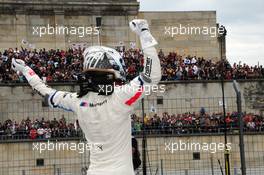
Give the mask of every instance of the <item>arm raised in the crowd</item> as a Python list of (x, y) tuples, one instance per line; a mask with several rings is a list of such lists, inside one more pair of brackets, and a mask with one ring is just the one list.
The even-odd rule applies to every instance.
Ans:
[(51, 88), (45, 84), (33, 70), (28, 66), (27, 66), (23, 60), (13, 58), (12, 61), (12, 69), (17, 72), (21, 72), (25, 77), (32, 88), (38, 92), (41, 96), (43, 96), (50, 106), (54, 108), (61, 108), (65, 110), (72, 111), (76, 112), (76, 107), (74, 102), (78, 100), (77, 95), (76, 93), (73, 93), (61, 91), (55, 91), (57, 90)]
[(140, 20), (134, 20), (130, 22), (130, 27), (132, 31), (136, 33), (139, 37), (144, 55), (144, 71), (140, 74), (140, 78), (141, 78), (144, 84), (158, 84), (161, 78), (161, 71), (160, 60), (159, 60), (157, 52), (154, 46), (158, 44), (157, 42), (150, 32), (148, 24), (146, 20), (142, 20), (138, 19)]
[[(129, 106), (131, 106), (141, 98), (143, 97), (144, 92), (146, 88), (146, 86), (151, 86), (156, 85), (158, 84), (161, 78), (161, 70), (160, 61), (157, 54), (156, 50), (154, 46), (158, 44), (154, 37), (150, 33), (148, 24), (146, 20), (134, 20), (130, 22), (130, 26), (131, 30), (137, 34), (139, 36), (141, 44), (144, 54), (144, 71), (137, 77), (132, 80), (129, 84), (122, 86), (118, 88), (116, 93), (121, 102)], [(150, 89), (149, 87), (147, 88)]]

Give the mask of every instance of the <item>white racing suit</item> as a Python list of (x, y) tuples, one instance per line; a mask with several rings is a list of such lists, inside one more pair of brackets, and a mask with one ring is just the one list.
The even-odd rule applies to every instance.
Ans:
[(145, 59), (144, 64), (144, 71), (139, 76), (135, 78), (129, 83), (115, 88), (113, 94), (109, 96), (98, 95), (97, 93), (91, 92), (81, 98), (77, 98), (77, 94), (69, 92), (57, 91), (45, 85), (35, 73), (34, 71), (27, 67), (24, 75), (31, 86), (43, 96), (48, 96), (48, 102), (51, 107), (56, 108), (61, 108), (69, 111), (73, 111), (77, 116), (81, 127), (89, 144), (94, 147), (90, 150), (90, 165), (87, 174), (90, 175), (134, 175), (132, 160), (131, 129), (131, 121), (130, 114), (133, 112), (134, 106), (144, 95), (144, 91), (146, 87), (150, 88), (154, 85), (157, 85), (161, 77), (161, 73), (160, 62), (155, 48), (153, 46), (157, 44), (155, 40), (151, 35), (149, 31), (145, 31), (145, 37), (140, 36)]

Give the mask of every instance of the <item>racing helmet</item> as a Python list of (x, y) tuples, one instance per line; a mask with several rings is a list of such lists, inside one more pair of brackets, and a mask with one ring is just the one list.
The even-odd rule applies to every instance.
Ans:
[(125, 82), (126, 80), (125, 62), (119, 52), (118, 52), (114, 49), (108, 47), (100, 46), (92, 46), (87, 48), (86, 48), (84, 52), (83, 53), (84, 60), (83, 65), (83, 71), (85, 72), (94, 71), (92, 72), (110, 73), (108, 72), (113, 73), (114, 77), (114, 79), (118, 81)]

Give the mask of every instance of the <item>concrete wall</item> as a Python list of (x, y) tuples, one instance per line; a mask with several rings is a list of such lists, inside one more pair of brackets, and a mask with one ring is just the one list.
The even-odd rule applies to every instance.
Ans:
[[(205, 82), (181, 82), (161, 84), (159, 85), (159, 89), (157, 93), (153, 93), (145, 98), (145, 113), (152, 113), (153, 110), (160, 114), (163, 112), (174, 113), (176, 114), (188, 112), (199, 112), (202, 106), (208, 113), (218, 112), (222, 112), (222, 91), (220, 82)], [(65, 112), (59, 109), (55, 110), (52, 110), (47, 107), (43, 107), (42, 102), (42, 98), (28, 86), (0, 86), (0, 122), (9, 118), (13, 119), (30, 117), (33, 118), (38, 118), (42, 117), (51, 118), (55, 117), (60, 118), (63, 114), (72, 121), (74, 120), (73, 113)], [(264, 96), (263, 97), (264, 82), (260, 80), (258, 81), (240, 81), (239, 84), (242, 95), (242, 110), (248, 112), (259, 113), (263, 112), (264, 106), (263, 100)], [(237, 111), (236, 100), (236, 96), (232, 82), (224, 82), (226, 109), (227, 112)], [(78, 87), (73, 85), (54, 85), (53, 87), (58, 90), (74, 92), (78, 91)], [(141, 105), (139, 104), (134, 112), (141, 115)], [(163, 104), (157, 104), (157, 99), (163, 98)], [(165, 91), (161, 90), (165, 88)]]
[[(151, 168), (154, 173), (157, 167), (160, 173), (161, 169), (161, 165), (162, 163), (163, 174), (193, 174), (197, 175), (208, 174), (212, 174), (212, 168), (215, 175), (221, 175), (220, 167), (218, 161), (219, 159), (224, 170), (224, 151), (222, 147), (224, 143), (224, 136), (218, 136), (212, 135), (210, 136), (192, 136), (172, 137), (147, 138), (147, 160), (152, 163), (146, 165), (148, 166), (151, 165)], [(261, 174), (263, 167), (263, 158), (264, 154), (263, 143), (264, 135), (244, 135), (245, 152), (245, 156), (247, 168), (247, 174)], [(240, 160), (239, 135), (228, 135), (227, 139), (227, 143), (232, 146), (229, 152), (230, 158), (230, 169), (232, 175), (236, 175), (240, 174)], [(196, 153), (200, 153), (200, 160), (195, 160), (192, 153)], [(141, 139), (138, 138), (139, 148), (141, 148)], [(195, 150), (194, 144), (201, 145), (200, 150), (198, 145)], [(171, 149), (173, 144), (174, 151), (168, 149), (168, 144)]]
[[(41, 153), (35, 149), (33, 151), (34, 145), (33, 147), (34, 142), (19, 142), (17, 143), (0, 143), (0, 153), (1, 151), (0, 160), (0, 175), (22, 175), (24, 171), (24, 175), (48, 175), (59, 174), (58, 171), (62, 175), (62, 174), (73, 175), (81, 174), (82, 168), (89, 165), (89, 157), (88, 152), (80, 153), (76, 151), (68, 150), (63, 150), (61, 146), (61, 151), (52, 150), (54, 151), (46, 150)], [(36, 161), (38, 159), (44, 159), (44, 166), (37, 166)], [(69, 144), (78, 144), (80, 141), (73, 140), (71, 141), (66, 141), (62, 143)], [(59, 142), (53, 141), (54, 144)]]
[[(166, 111), (170, 113), (176, 113), (174, 114), (189, 112), (199, 112), (202, 106), (207, 112), (211, 113), (218, 112), (222, 112), (223, 108), (222, 107), (222, 90), (220, 81), (203, 81), (199, 82), (195, 81), (182, 82), (183, 81), (175, 83), (165, 83), (165, 93), (161, 90), (157, 93), (153, 93), (147, 97), (145, 105), (145, 111), (149, 111), (153, 108), (159, 113)], [(262, 91), (264, 87), (264, 83), (262, 80), (256, 81), (251, 81), (248, 80), (244, 81), (239, 81), (238, 84), (240, 88), (242, 96), (242, 110), (247, 112), (260, 113), (263, 111), (264, 107)], [(236, 98), (236, 94), (233, 85), (233, 81), (225, 81), (224, 84), (225, 99), (226, 107), (226, 111), (229, 112), (237, 111)], [(157, 99), (161, 98), (164, 99), (162, 104), (157, 104)], [(162, 85), (160, 84), (160, 90)]]
[[(170, 36), (165, 34), (165, 27), (180, 27), (178, 25), (194, 27), (217, 27), (216, 15), (216, 11), (176, 12), (139, 12), (139, 3), (135, 1), (114, 1), (108, 2), (98, 1), (94, 2), (88, 1), (50, 1), (30, 1), (28, 0), (23, 2), (10, 0), (0, 1), (0, 50), (22, 46), (31, 48), (64, 49), (77, 45), (85, 46), (96, 45), (100, 44), (113, 47), (124, 45), (130, 49), (131, 43), (136, 43), (136, 47), (140, 47), (139, 39), (131, 32), (128, 26), (129, 22), (135, 18), (144, 18), (148, 20), (152, 31), (159, 44), (158, 48), (162, 48), (166, 52), (175, 51), (183, 56), (192, 55), (196, 55), (200, 57), (215, 59), (220, 58), (220, 51), (217, 37), (210, 37), (209, 35), (197, 34), (189, 34)], [(44, 27), (48, 28), (48, 25), (52, 27), (61, 26), (70, 28), (73, 27), (90, 27), (94, 30), (88, 31), (86, 35), (74, 34), (74, 32), (65, 32), (65, 34), (54, 34), (39, 36), (39, 33), (34, 32), (37, 27)], [(94, 27), (96, 27), (96, 17), (101, 17), (102, 21), (101, 32), (99, 36), (95, 34)], [(28, 45), (21, 44), (22, 40), (26, 40)]]
[[(160, 175), (162, 163), (163, 174), (179, 174), (187, 171), (187, 174), (211, 174), (211, 167), (216, 175), (220, 175), (220, 168), (218, 163), (218, 159), (224, 167), (224, 155), (223, 146), (218, 146), (224, 143), (224, 136), (214, 136), (206, 136), (158, 137), (147, 138), (148, 145), (147, 150), (148, 162), (147, 167), (151, 166), (153, 173), (157, 169)], [(88, 168), (89, 160), (89, 152), (81, 153), (71, 150), (43, 151), (41, 154), (38, 150), (33, 150), (33, 142), (4, 143), (0, 143), (0, 175), (21, 175), (24, 169), (25, 175), (46, 174), (59, 174), (58, 171), (62, 174), (72, 175), (81, 174), (81, 168), (87, 166)], [(245, 143), (245, 151), (247, 168), (248, 172), (253, 172), (257, 174), (262, 167), (263, 170), (263, 160), (264, 152), (263, 145), (264, 135), (247, 135), (244, 137)], [(230, 155), (230, 159), (231, 173), (235, 175), (234, 171), (239, 172), (240, 165), (239, 146), (239, 138), (237, 134), (232, 136), (228, 136), (228, 142), (231, 146)], [(40, 167), (36, 167), (36, 159), (40, 158), (44, 159), (44, 166)], [(80, 142), (75, 140), (71, 140), (69, 141), (55, 141), (52, 143), (58, 143), (62, 142), (70, 144), (77, 144)], [(204, 146), (196, 147), (184, 148), (184, 144), (199, 144)], [(200, 160), (194, 160), (193, 155), (194, 152), (200, 152)], [(173, 152), (165, 146), (174, 144), (174, 151)], [(141, 149), (141, 138), (138, 139), (140, 151)], [(180, 148), (180, 143), (182, 144), (181, 149)], [(178, 149), (175, 145), (178, 144)]]
[[(21, 44), (22, 40), (26, 40), (30, 44), (35, 46), (35, 48), (39, 48), (56, 49), (56, 48), (63, 49), (71, 47), (73, 44), (89, 46), (94, 45), (99, 45), (98, 36), (95, 29), (96, 25), (96, 16), (64, 16), (63, 14), (49, 15), (33, 15), (15, 14), (17, 15), (2, 14), (0, 17), (0, 40), (1, 38), (0, 49), (3, 50), (8, 48), (21, 47), (19, 46), (28, 47), (25, 45)], [(111, 47), (119, 46), (121, 42), (129, 45), (130, 41), (134, 40), (135, 36), (129, 31), (128, 24), (129, 21), (135, 17), (131, 16), (104, 16), (102, 22), (101, 34), (100, 35), (102, 45), (113, 46)], [(70, 30), (71, 27), (73, 27), (78, 31), (79, 26), (80, 30), (79, 34), (74, 34), (74, 32), (66, 34), (65, 35), (61, 34), (43, 35), (40, 37), (39, 33), (33, 31), (37, 27), (44, 27), (48, 28), (48, 23), (50, 27), (56, 27), (62, 26), (66, 27)], [(90, 31), (87, 32), (87, 34), (83, 34), (81, 27), (89, 28)], [(52, 29), (50, 31), (52, 34)]]
[[(182, 11), (180, 12), (140, 12), (138, 16), (139, 18), (143, 18), (148, 20), (150, 24), (152, 32), (159, 43), (158, 47), (163, 49), (166, 52), (170, 52), (175, 51), (179, 54), (184, 56), (191, 55), (195, 55), (199, 57), (210, 58), (216, 60), (220, 58), (220, 52), (218, 38), (218, 33), (215, 38), (210, 35), (199, 34), (198, 29), (196, 34), (190, 30), (188, 35), (187, 29), (192, 27), (196, 27), (201, 29), (204, 27), (210, 28), (217, 27), (216, 15), (216, 11)], [(177, 33), (176, 28), (178, 28), (178, 33), (180, 33), (180, 24), (182, 27), (186, 27), (186, 33), (183, 28), (181, 32), (186, 34), (176, 34), (172, 37), (172, 29), (174, 26), (174, 32)], [(170, 32), (167, 32), (166, 29), (170, 28)]]
[[(99, 45), (98, 36), (94, 30), (96, 26), (96, 17), (102, 17), (101, 35), (100, 33), (101, 40), (101, 44), (105, 45), (114, 46), (120, 45), (120, 40), (126, 44), (130, 43), (131, 37), (131, 32), (129, 32), (128, 23), (129, 21), (137, 16), (139, 4), (136, 0), (130, 1), (126, 0), (112, 1), (73, 1), (69, 0), (57, 1), (53, 0), (49, 1), (30, 1), (28, 0), (23, 2), (10, 0), (1, 1), (0, 2), (0, 49), (12, 48), (16, 47), (20, 48), (22, 39), (27, 41), (36, 48), (59, 49), (63, 49), (71, 47), (74, 44), (86, 44), (86, 46), (95, 45)], [(53, 34), (40, 36), (33, 30), (37, 27), (48, 27), (48, 25), (54, 27), (64, 26), (70, 28), (87, 27), (91, 27), (93, 30), (88, 29), (87, 34), (82, 37), (78, 37), (81, 35), (73, 34), (76, 32), (65, 32), (65, 34)], [(76, 30), (80, 33), (84, 33), (79, 29)], [(51, 29), (49, 33), (53, 33)]]

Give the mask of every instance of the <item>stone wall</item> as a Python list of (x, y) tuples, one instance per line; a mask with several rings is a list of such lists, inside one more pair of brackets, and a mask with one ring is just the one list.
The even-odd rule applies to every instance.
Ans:
[[(47, 174), (45, 175), (69, 174), (67, 175), (74, 174), (81, 174), (82, 168), (89, 166), (89, 155), (87, 151), (83, 153), (78, 153), (78, 151), (67, 150), (65, 145), (64, 151), (62, 145), (60, 151), (52, 150), (51, 151), (52, 147), (48, 150), (42, 152), (38, 151), (34, 148), (34, 144), (44, 143), (42, 142), (34, 142), (28, 141), (30, 142), (0, 143), (0, 153), (1, 151), (0, 160), (0, 175), (30, 175), (28, 174), (37, 175), (42, 175)], [(72, 140), (70, 141), (63, 141), (63, 145), (64, 144), (76, 144), (81, 143), (77, 140)], [(44, 159), (44, 166), (37, 166), (37, 159)], [(52, 143), (62, 143), (62, 142), (53, 141)]]
[[(125, 0), (121, 1), (98, 1), (94, 2), (88, 1), (72, 1), (68, 0), (58, 1), (26, 1), (0, 0), (0, 50), (22, 46), (30, 48), (64, 49), (78, 45), (86, 47), (92, 45), (98, 45), (100, 44), (112, 47), (123, 46), (130, 48), (132, 43), (136, 43), (136, 47), (140, 47), (139, 39), (128, 28), (129, 21), (135, 18), (144, 18), (148, 20), (153, 34), (159, 43), (158, 48), (162, 48), (166, 52), (175, 51), (183, 56), (192, 55), (196, 55), (200, 57), (215, 59), (220, 59), (220, 52), (218, 39), (209, 35), (197, 34), (191, 34), (176, 35), (173, 37), (166, 35), (165, 27), (179, 27), (180, 24), (186, 27), (217, 27), (216, 15), (216, 11), (198, 11), (194, 12), (190, 11), (182, 12), (139, 12), (139, 3), (134, 0), (132, 1)], [(39, 32), (34, 32), (36, 28), (45, 27), (48, 33), (48, 25), (53, 28), (62, 26), (69, 28), (74, 27), (76, 32), (62, 32), (56, 34), (50, 30), (50, 34), (42, 35), (40, 38)], [(101, 18), (100, 36), (94, 31), (96, 26), (96, 18)], [(84, 36), (82, 29), (77, 27), (82, 27), (89, 28)], [(21, 44), (22, 40), (26, 40), (28, 44)], [(81, 34), (75, 34), (79, 29)]]
[[(85, 46), (104, 44), (102, 45), (114, 46), (118, 46), (121, 42), (130, 43), (131, 37), (131, 32), (129, 32), (128, 23), (129, 21), (137, 16), (139, 7), (139, 3), (135, 0), (131, 1), (126, 0), (112, 1), (80, 1), (72, 1), (68, 0), (56, 1), (24, 1), (2, 0), (0, 3), (0, 49), (13, 48), (15, 47), (26, 46), (21, 44), (22, 40), (26, 40), (30, 44), (35, 46), (30, 48), (64, 49), (70, 47), (74, 44), (87, 45)], [(48, 25), (55, 28), (60, 26), (77, 29), (75, 31), (56, 34), (50, 30), (50, 35), (47, 34), (40, 37), (36, 31), (34, 34), (34, 29), (42, 27), (48, 27)], [(102, 18), (101, 24), (100, 35), (101, 41), (98, 42), (98, 34), (95, 34), (94, 30), (96, 26), (96, 18)], [(82, 31), (84, 26), (86, 35), (83, 36)], [(77, 34), (78, 30), (81, 35)]]
[[(214, 135), (206, 136), (188, 135), (186, 136), (179, 136), (155, 137), (147, 138), (147, 167), (151, 166), (152, 171), (158, 170), (158, 172), (163, 171), (163, 174), (184, 174), (188, 175), (195, 174), (212, 174), (221, 175), (220, 166), (218, 162), (219, 159), (224, 171), (224, 155), (225, 151), (223, 149), (224, 139), (224, 135)], [(245, 157), (247, 169), (247, 174), (260, 173), (263, 168), (263, 159), (264, 151), (263, 147), (264, 135), (244, 135)], [(229, 156), (230, 158), (230, 166), (231, 174), (236, 175), (241, 174), (240, 167), (241, 167), (240, 158), (239, 135), (227, 135), (227, 142), (230, 146)], [(194, 159), (194, 153), (199, 153), (200, 159)], [(138, 138), (139, 148), (141, 147), (142, 140)]]
[[(224, 167), (224, 153), (223, 149), (224, 137), (219, 135), (201, 136), (190, 136), (151, 137), (147, 139), (148, 146), (147, 149), (147, 167), (151, 166), (152, 172), (157, 170), (160, 175), (162, 170), (164, 174), (180, 174), (184, 173), (188, 175), (193, 173), (197, 174), (211, 174), (212, 170), (217, 175), (221, 175), (218, 159)], [(66, 174), (71, 175), (81, 174), (81, 169), (89, 166), (89, 152), (66, 150), (66, 145), (64, 151), (62, 146), (56, 152), (55, 150), (51, 151), (46, 150), (41, 153), (34, 148), (33, 144), (40, 143), (44, 143), (42, 142), (22, 141), (24, 142), (10, 142), (8, 143), (0, 142), (0, 160), (5, 160), (0, 162), (0, 175), (12, 175), (31, 174), (50, 174)], [(247, 169), (248, 172), (259, 172), (263, 167), (263, 158), (264, 152), (263, 145), (264, 135), (244, 135), (245, 146), (245, 150)], [(240, 163), (239, 146), (239, 139), (238, 135), (232, 135), (227, 137), (231, 147), (230, 154), (230, 165), (232, 174), (239, 174)], [(81, 143), (77, 140), (59, 141), (53, 141), (49, 141), (52, 143), (76, 144)], [(36, 166), (36, 159), (44, 159), (44, 166)], [(201, 157), (198, 159), (194, 159), (194, 153), (198, 153)], [(196, 146), (190, 146), (188, 148), (183, 144), (196, 144)], [(140, 150), (141, 150), (141, 140), (139, 137), (138, 141)], [(165, 145), (170, 145), (170, 149)], [(172, 152), (172, 144), (174, 144), (173, 148)]]
[[(179, 82), (160, 84), (157, 93), (153, 93), (145, 98), (145, 112), (151, 114), (156, 113), (160, 114), (164, 112), (179, 114), (179, 113), (192, 112), (199, 112), (202, 106), (209, 113), (222, 112), (222, 97), (221, 82), (209, 81), (194, 82), (190, 81), (191, 82)], [(0, 88), (0, 122), (9, 118), (13, 119), (29, 117), (34, 118), (38, 118), (42, 117), (51, 118), (55, 117), (60, 118), (62, 114), (72, 121), (74, 120), (73, 113), (65, 112), (59, 109), (53, 110), (47, 107), (44, 107), (42, 103), (42, 98), (27, 85), (20, 86), (2, 85)], [(258, 114), (262, 113), (264, 108), (264, 102), (263, 104), (264, 94), (263, 96), (264, 82), (261, 80), (257, 81), (240, 81), (239, 84), (242, 95), (242, 111), (251, 112)], [(225, 95), (226, 111), (229, 112), (237, 111), (236, 100), (236, 95), (231, 81), (229, 81), (224, 83)], [(51, 85), (51, 86), (58, 90), (74, 92), (78, 91), (78, 87), (73, 84), (69, 85), (64, 84), (58, 85)], [(134, 112), (141, 116), (141, 106), (139, 103)], [(163, 104), (158, 104), (156, 99), (163, 99)]]
[[(215, 38), (211, 35), (202, 34), (202, 29), (200, 35), (198, 29), (201, 29), (204, 27), (210, 28), (217, 27), (216, 15), (216, 11), (182, 11), (180, 12), (140, 12), (138, 16), (139, 18), (143, 18), (148, 20), (150, 24), (152, 32), (159, 43), (158, 47), (163, 49), (166, 52), (170, 52), (175, 51), (181, 55), (184, 56), (190, 55), (194, 56), (195, 55), (201, 57), (214, 59), (216, 60), (220, 58), (220, 52), (218, 38), (218, 33)], [(182, 34), (176, 34), (172, 36), (172, 29), (174, 26), (174, 33), (180, 33), (180, 26), (185, 27), (186, 31), (182, 28)], [(191, 27), (198, 27), (195, 35), (195, 30), (191, 31)], [(170, 27), (170, 32), (166, 31), (169, 29)], [(188, 32), (188, 26), (189, 28), (189, 35)]]
[[(72, 45), (78, 45), (87, 47), (93, 45), (105, 45), (113, 47), (119, 46), (120, 44), (125, 43), (128, 45), (132, 40), (131, 38), (136, 38), (129, 30), (128, 26), (128, 22), (134, 18), (134, 16), (104, 16), (102, 19), (102, 24), (100, 36), (100, 40), (98, 40), (98, 35), (96, 32), (96, 15), (84, 16), (64, 16), (63, 14), (47, 15), (30, 15), (18, 14), (14, 15), (6, 14), (2, 14), (0, 17), (0, 37), (1, 41), (0, 46), (1, 50), (17, 47), (20, 48), (20, 46), (31, 48), (62, 49), (72, 47)], [(62, 31), (58, 35), (52, 34), (53, 35), (47, 34), (40, 36), (40, 30), (34, 33), (34, 29), (42, 27), (46, 27), (46, 32), (48, 32), (48, 25), (53, 28), (62, 26), (69, 29), (67, 33), (65, 30), (65, 36)], [(26, 40), (30, 44), (34, 47), (28, 47), (28, 45), (22, 44), (22, 40)], [(50, 29), (50, 33), (52, 33), (54, 29)], [(72, 31), (71, 28), (75, 28)], [(88, 30), (86, 33), (86, 29)]]

